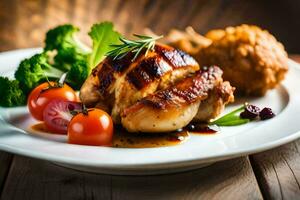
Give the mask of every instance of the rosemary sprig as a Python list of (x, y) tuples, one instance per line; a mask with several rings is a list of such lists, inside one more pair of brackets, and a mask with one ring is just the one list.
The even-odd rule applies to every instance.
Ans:
[(163, 37), (163, 36), (152, 37), (143, 35), (134, 34), (135, 37), (139, 39), (135, 40), (130, 40), (123, 37), (118, 38), (121, 42), (121, 44), (114, 44), (110, 47), (114, 48), (105, 55), (113, 58), (113, 60), (117, 59), (121, 59), (127, 55), (130, 52), (134, 53), (134, 57), (133, 57), (132, 61), (134, 61), (142, 51), (144, 49), (146, 49), (145, 54), (146, 55), (150, 50), (154, 50), (156, 40), (157, 40)]

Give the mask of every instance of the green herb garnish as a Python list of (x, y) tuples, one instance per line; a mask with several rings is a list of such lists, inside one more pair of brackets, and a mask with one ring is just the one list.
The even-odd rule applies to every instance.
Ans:
[(93, 48), (92, 52), (89, 56), (89, 65), (92, 69), (93, 68), (102, 61), (106, 54), (112, 50), (113, 49), (112, 45), (118, 44), (120, 36), (120, 34), (114, 30), (113, 24), (110, 22), (101, 22), (103, 23), (95, 24), (93, 25), (89, 34), (93, 41)]
[(234, 126), (244, 124), (249, 122), (251, 120), (247, 119), (244, 119), (240, 117), (240, 113), (245, 110), (245, 108), (246, 104), (233, 111), (214, 121), (211, 122), (210, 125), (227, 126)]
[(163, 36), (152, 37), (143, 35), (134, 34), (134, 36), (139, 39), (137, 40), (131, 40), (120, 37), (119, 39), (121, 42), (121, 44), (116, 44), (110, 45), (113, 49), (106, 54), (107, 56), (111, 57), (115, 60), (116, 59), (120, 59), (124, 57), (130, 52), (134, 53), (134, 56), (132, 60), (133, 62), (143, 50), (146, 49), (145, 54), (146, 55), (150, 50), (154, 50), (156, 40), (157, 40), (163, 37)]

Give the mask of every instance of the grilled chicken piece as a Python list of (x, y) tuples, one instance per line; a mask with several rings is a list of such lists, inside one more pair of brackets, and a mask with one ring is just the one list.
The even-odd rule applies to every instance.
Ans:
[(220, 115), (221, 113), (224, 109), (226, 104), (227, 104), (234, 101), (234, 96), (233, 94), (235, 90), (235, 88), (231, 86), (229, 82), (225, 81), (215, 86), (213, 90), (209, 92), (208, 97), (208, 98), (201, 102), (200, 106), (196, 115), (193, 119), (193, 121), (202, 122), (207, 122), (211, 119), (213, 119)]
[(155, 50), (150, 52), (146, 55), (142, 54), (133, 62), (131, 62), (133, 55), (129, 54), (121, 60), (112, 60), (111, 58), (107, 58), (97, 66), (81, 88), (80, 96), (83, 103), (91, 107), (96, 106), (112, 114), (113, 119), (115, 123), (120, 123), (120, 113), (126, 108), (132, 105), (141, 99), (155, 92), (155, 91), (164, 89), (183, 79), (190, 74), (199, 70), (199, 65), (191, 56), (181, 51), (165, 45), (156, 45)]
[(89, 107), (99, 107), (112, 115), (114, 123), (123, 125), (128, 131), (135, 132), (161, 132), (172, 131), (183, 127), (194, 119), (200, 121), (207, 121), (218, 116), (223, 109), (225, 104), (233, 100), (233, 89), (228, 82), (223, 82), (222, 77), (222, 71), (217, 67), (212, 67), (199, 70), (199, 65), (192, 57), (181, 51), (169, 46), (157, 44), (154, 51), (149, 51), (147, 55), (141, 53), (136, 60), (132, 61), (134, 54), (128, 54), (123, 58), (119, 60), (113, 60), (108, 57), (96, 67), (81, 88), (80, 95), (82, 102)]
[(121, 115), (123, 125), (129, 132), (164, 132), (176, 130), (185, 126), (195, 118), (196, 120), (207, 121), (217, 116), (223, 109), (225, 104), (233, 100), (233, 89), (228, 82), (223, 82), (222, 77), (222, 70), (216, 66), (204, 69), (197, 72), (192, 76), (186, 78), (178, 83), (163, 90), (161, 90), (149, 95), (130, 107), (124, 110)]

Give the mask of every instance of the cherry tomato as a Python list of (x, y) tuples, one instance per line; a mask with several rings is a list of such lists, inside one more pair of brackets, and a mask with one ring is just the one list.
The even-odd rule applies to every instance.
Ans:
[(67, 127), (69, 123), (73, 116), (72, 111), (75, 112), (73, 111), (81, 112), (81, 104), (77, 102), (74, 102), (56, 99), (47, 104), (43, 113), (43, 117), (45, 124), (46, 128), (51, 132), (62, 134), (67, 134)]
[(74, 144), (88, 145), (101, 146), (112, 146), (113, 128), (113, 123), (111, 117), (105, 112), (99, 109), (94, 108), (89, 110), (86, 114), (80, 113), (74, 116), (70, 122), (68, 126), (68, 142)]
[[(65, 84), (61, 87), (46, 89), (49, 87), (49, 83), (46, 82), (41, 84), (34, 89), (33, 90), (29, 95), (27, 104), (30, 112), (33, 117), (38, 120), (43, 120), (43, 112), (45, 108), (50, 101), (54, 99), (60, 99), (68, 101), (77, 101), (77, 97), (75, 92), (72, 88)], [(55, 84), (54, 82), (50, 82), (51, 86), (54, 86)]]

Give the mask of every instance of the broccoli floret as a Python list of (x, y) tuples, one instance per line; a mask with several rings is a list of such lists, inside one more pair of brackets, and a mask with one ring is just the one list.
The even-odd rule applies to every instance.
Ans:
[(27, 96), (32, 89), (41, 83), (47, 80), (47, 78), (50, 80), (57, 80), (61, 77), (63, 73), (68, 72), (65, 82), (71, 85), (75, 89), (79, 89), (86, 79), (90, 73), (90, 69), (86, 60), (81, 58), (74, 63), (68, 65), (68, 70), (63, 71), (56, 68), (57, 65), (49, 64), (49, 56), (45, 53), (41, 53), (35, 55), (30, 58), (23, 60), (20, 64), (15, 74), (15, 78), (19, 81), (20, 87)]
[(91, 51), (91, 49), (85, 45), (77, 38), (76, 34), (80, 29), (70, 24), (67, 24), (56, 27), (52, 29), (47, 32), (45, 42), (45, 46), (44, 51), (55, 51), (56, 53), (54, 59), (56, 67), (65, 71), (70, 70), (70, 65), (74, 64), (79, 60), (87, 60), (87, 56)]
[(35, 87), (42, 82), (46, 80), (46, 76), (50, 79), (58, 79), (64, 72), (57, 69), (51, 65), (50, 65), (48, 61), (48, 57), (46, 53), (41, 53), (35, 55), (30, 58), (23, 60), (20, 64), (16, 72), (15, 71), (15, 76), (16, 80), (18, 80), (20, 84), (20, 87), (25, 94), (28, 95), (31, 90)]
[(78, 53), (86, 54), (91, 52), (90, 48), (85, 45), (76, 37), (76, 33), (79, 32), (79, 28), (74, 26), (70, 24), (66, 24), (64, 25), (58, 26), (54, 28), (49, 30), (46, 34), (45, 45), (45, 49), (46, 51), (50, 50), (69, 49), (76, 49), (74, 50)]
[(6, 107), (10, 107), (15, 106), (25, 105), (26, 101), (26, 98), (23, 92), (20, 88), (19, 86), (19, 82), (16, 80), (9, 80), (8, 78), (4, 77), (0, 77), (0, 106)]
[(72, 65), (79, 61), (82, 62), (88, 62), (88, 56), (84, 54), (79, 54), (75, 52), (74, 53), (74, 49), (69, 49), (71, 50), (61, 50), (57, 51), (57, 53), (54, 58), (54, 63), (55, 67), (64, 71), (68, 71), (70, 70)]
[(88, 63), (84, 60), (78, 60), (77, 62), (72, 65), (70, 70), (68, 71), (67, 78), (66, 82), (70, 84), (74, 89), (80, 89), (82, 85), (85, 81), (89, 75), (90, 71), (88, 65)]
[(69, 24), (65, 24), (67, 25), (62, 25), (52, 29), (48, 31), (46, 35), (45, 46), (44, 51), (55, 51), (54, 61), (53, 65), (57, 68), (62, 70), (68, 73), (66, 81), (68, 83), (75, 89), (79, 89), (85, 80), (88, 76), (92, 68), (88, 64), (88, 58), (91, 52), (90, 48), (85, 46), (76, 36), (79, 28)]

